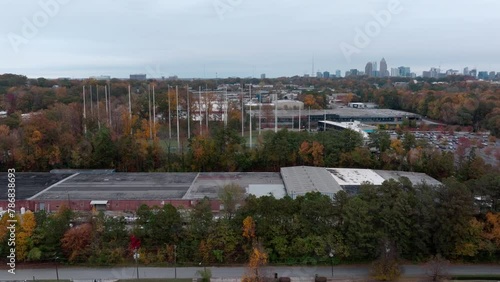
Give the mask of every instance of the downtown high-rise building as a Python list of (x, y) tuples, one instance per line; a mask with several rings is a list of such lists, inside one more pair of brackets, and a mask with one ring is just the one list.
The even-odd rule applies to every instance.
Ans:
[(365, 73), (368, 77), (372, 77), (373, 75), (373, 64), (372, 62), (368, 62), (365, 67)]
[(380, 77), (388, 77), (389, 75), (389, 74), (387, 66), (387, 62), (386, 62), (385, 58), (382, 58), (382, 59), (380, 63), (380, 72), (379, 70)]
[(393, 77), (399, 77), (399, 68), (391, 68), (391, 72), (390, 76)]
[(398, 68), (399, 70), (399, 76), (402, 77), (411, 77), (411, 71), (410, 67), (406, 67), (402, 66)]

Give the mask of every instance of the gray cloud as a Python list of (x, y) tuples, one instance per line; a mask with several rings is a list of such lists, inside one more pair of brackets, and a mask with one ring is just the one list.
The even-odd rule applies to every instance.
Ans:
[[(66, 76), (77, 77), (106, 74), (116, 77), (128, 77), (129, 73), (146, 72), (146, 68), (160, 68), (162, 75), (178, 75), (182, 77), (214, 77), (216, 72), (220, 77), (235, 76), (251, 76), (266, 73), (269, 77), (311, 73), (311, 59), (314, 55), (317, 71), (355, 68), (363, 69), (366, 62), (386, 58), (390, 67), (405, 65), (419, 72), (434, 66), (461, 69), (466, 66), (487, 70), (500, 71), (500, 63), (497, 59), (500, 42), (498, 35), (500, 2), (492, 0), (465, 1), (461, 0), (421, 1), (400, 0), (404, 12), (393, 17), (389, 25), (383, 28), (359, 54), (353, 55), (350, 62), (345, 59), (339, 47), (340, 42), (352, 42), (357, 28), (362, 28), (374, 18), (371, 13), (386, 9), (389, 0), (341, 1), (314, 0), (310, 1), (286, 0), (210, 0), (156, 1), (128, 0), (88, 1), (64, 0), (68, 4), (60, 4), (58, 12), (48, 18), (47, 24), (39, 28), (34, 36), (18, 46), (17, 51), (12, 46), (9, 34), (21, 35), (26, 19), (33, 22), (33, 16), (44, 10), (39, 3), (63, 0), (5, 1), (0, 2), (3, 10), (0, 28), (0, 73), (9, 72), (21, 73), (33, 77), (41, 76), (54, 77)], [(226, 4), (223, 17), (213, 4)]]

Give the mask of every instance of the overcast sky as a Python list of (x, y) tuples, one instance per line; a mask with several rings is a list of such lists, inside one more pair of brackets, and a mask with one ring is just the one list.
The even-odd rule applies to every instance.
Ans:
[[(314, 57), (314, 71), (347, 70), (354, 67), (363, 70), (367, 61), (378, 61), (385, 56), (389, 67), (410, 66), (418, 75), (432, 67), (439, 67), (443, 70), (452, 68), (462, 71), (465, 66), (490, 71), (500, 71), (500, 0), (420, 0), (416, 1), (400, 0), (401, 11), (392, 14), (387, 7), (392, 0), (180, 0), (34, 0), (0, 0), (0, 73), (15, 73), (35, 77), (67, 77), (82, 78), (99, 75), (126, 78), (132, 73), (145, 73), (150, 77), (170, 76), (211, 78), (237, 76), (244, 77), (257, 76), (264, 72), (269, 77), (301, 75), (312, 72), (312, 62)], [(362, 45), (356, 43), (357, 30), (367, 29), (372, 33)], [(386, 13), (391, 13), (389, 23), (375, 24), (374, 13)], [(356, 51), (350, 56), (345, 56), (340, 46), (352, 46)]]

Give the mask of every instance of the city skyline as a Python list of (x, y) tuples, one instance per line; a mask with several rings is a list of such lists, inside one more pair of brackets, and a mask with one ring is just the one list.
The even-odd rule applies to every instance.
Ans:
[[(500, 41), (493, 36), (500, 21), (495, 12), (500, 6), (500, 2), (489, 0), (459, 3), (449, 0), (437, 2), (428, 0), (417, 2), (390, 0), (375, 0), (363, 5), (319, 0), (312, 5), (298, 0), (265, 2), (261, 1), (193, 0), (171, 3), (156, 1), (147, 2), (132, 0), (99, 2), (92, 0), (84, 3), (68, 0), (42, 0), (29, 5), (13, 1), (4, 2), (2, 6), (9, 11), (3, 18), (4, 23), (0, 27), (0, 73), (16, 73), (34, 77), (86, 77), (100, 75), (125, 78), (131, 73), (146, 73), (150, 77), (172, 76), (205, 78), (222, 77), (259, 77), (263, 72), (268, 77), (290, 76), (337, 70), (362, 69), (368, 60), (385, 57), (390, 67), (408, 65), (419, 75), (432, 67), (462, 70), (465, 66), (487, 71), (500, 71), (500, 62), (494, 60), (500, 46)], [(347, 57), (341, 48), (342, 44), (353, 46), (358, 51)], [(388, 6), (398, 4), (397, 12), (388, 15)], [(311, 73), (311, 57), (314, 57), (315, 67)], [(366, 44), (356, 44), (364, 35)]]

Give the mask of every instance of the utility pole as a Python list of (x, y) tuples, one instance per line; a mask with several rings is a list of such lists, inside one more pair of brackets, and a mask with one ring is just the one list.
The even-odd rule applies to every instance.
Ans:
[(86, 97), (85, 90), (85, 86), (83, 86), (82, 97), (83, 95), (83, 119), (84, 131), (85, 135), (87, 133), (86, 120), (86, 100), (85, 95)]
[(100, 109), (99, 92), (99, 85), (96, 85), (96, 89), (97, 103), (97, 114), (98, 126), (99, 130), (101, 128), (100, 119)]
[(202, 101), (201, 86), (199, 86), (199, 99), (198, 103), (199, 111), (199, 121), (200, 131), (200, 135), (203, 135), (203, 129), (202, 122), (203, 118), (202, 111)]
[(171, 107), (170, 90), (170, 84), (168, 87), (167, 97), (168, 95), (168, 110), (169, 128), (169, 140), (173, 139), (172, 138), (172, 132), (171, 115)]
[(128, 92), (129, 106), (129, 115), (130, 129), (130, 133), (132, 136), (132, 119), (131, 102), (131, 87), (129, 84), (128, 88)]
[(275, 133), (279, 132), (278, 131), (278, 112), (277, 107), (278, 101), (276, 98), (275, 105)]
[(152, 138), (152, 119), (151, 114), (152, 116), (151, 109), (151, 85), (148, 85), (148, 107), (149, 121), (148, 126), (149, 124), (150, 137), (150, 141)]
[(180, 136), (179, 119), (179, 103), (178, 98), (179, 100), (178, 93), (178, 86), (176, 86), (176, 104), (177, 112), (176, 110), (177, 116), (177, 147), (178, 153), (180, 150)]
[(262, 105), (261, 99), (262, 99), (260, 95), (259, 100), (260, 100), (259, 103), (259, 132), (258, 130), (260, 136), (261, 134), (261, 127), (262, 129), (261, 122), (261, 116), (262, 118), (261, 114), (262, 110), (261, 104)]
[(91, 114), (92, 120), (94, 116), (93, 115), (93, 97), (92, 90), (92, 86), (90, 83), (89, 87), (90, 97), (90, 104)]
[(250, 139), (249, 144), (250, 144), (250, 148), (252, 148), (252, 95), (252, 86), (250, 83), (249, 90), (250, 103), (249, 116), (250, 120), (249, 129), (249, 135)]
[(105, 94), (105, 102), (106, 116), (106, 120), (108, 115), (108, 111), (107, 96), (107, 86), (106, 84), (104, 88), (105, 92), (104, 90)]
[(244, 90), (243, 85), (240, 85), (242, 91), (240, 96), (241, 98), (241, 132), (243, 138), (244, 136)]
[(310, 133), (311, 129), (311, 107), (309, 106), (308, 122), (308, 130)]
[(110, 82), (108, 82), (109, 86), (108, 88), (109, 88), (108, 96), (109, 110), (109, 117), (110, 129), (112, 129), (112, 117), (111, 100), (111, 86)]
[(299, 123), (298, 121), (299, 133), (301, 130), (301, 108), (299, 105)]
[(208, 87), (206, 84), (205, 93), (205, 107), (206, 125), (207, 135), (211, 134), (210, 133), (209, 128), (209, 113), (210, 111), (209, 106), (211, 106), (208, 100)]
[(228, 122), (228, 97), (227, 86), (226, 84), (225, 91), (225, 109), (224, 111), (225, 115), (225, 119), (224, 124), (225, 128), (227, 128)]
[(153, 134), (156, 139), (156, 110), (155, 93), (155, 86), (153, 83), (153, 128), (154, 134)]
[(188, 139), (192, 138), (191, 137), (190, 120), (190, 108), (189, 85), (186, 85), (187, 103), (187, 121), (188, 135)]

